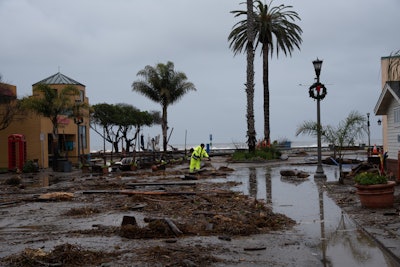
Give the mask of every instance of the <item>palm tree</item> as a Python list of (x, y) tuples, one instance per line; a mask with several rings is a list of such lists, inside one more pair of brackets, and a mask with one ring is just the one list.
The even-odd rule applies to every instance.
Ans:
[[(256, 49), (259, 44), (262, 44), (263, 68), (264, 105), (264, 140), (270, 144), (270, 122), (269, 101), (269, 54), (273, 55), (275, 49), (278, 57), (280, 50), (286, 55), (291, 55), (296, 46), (299, 50), (302, 40), (301, 36), (302, 30), (299, 26), (295, 24), (295, 20), (301, 20), (296, 12), (291, 10), (292, 6), (286, 6), (282, 4), (278, 6), (272, 6), (272, 0), (269, 5), (263, 3), (259, 0), (255, 0), (256, 12), (254, 19), (254, 26), (256, 45)], [(242, 51), (245, 46), (248, 46), (249, 40), (247, 35), (248, 19), (245, 19), (235, 24), (233, 29), (228, 38), (230, 41), (230, 46), (236, 53)], [(246, 11), (231, 11), (237, 17), (248, 14)]]
[[(343, 183), (342, 167), (343, 153), (343, 147), (354, 145), (356, 141), (360, 140), (365, 134), (367, 130), (366, 122), (367, 118), (363, 115), (356, 111), (351, 111), (346, 119), (340, 122), (337, 127), (330, 126), (330, 125), (321, 128), (321, 136), (324, 141), (334, 146), (335, 159), (336, 151), (338, 152), (339, 164), (339, 171), (340, 175), (339, 179), (339, 183)], [(299, 126), (296, 131), (296, 136), (301, 134), (305, 134), (317, 136), (318, 128), (317, 122), (310, 121), (306, 121)]]
[[(255, 151), (256, 145), (256, 136), (254, 114), (254, 42), (255, 36), (254, 23), (253, 0), (247, 0), (247, 19), (248, 23), (246, 25), (246, 37), (248, 41), (246, 47), (247, 58), (246, 81), (247, 110), (247, 144), (250, 152)], [(242, 51), (242, 48), (239, 49), (235, 48), (234, 44), (235, 43), (231, 42), (230, 47), (233, 51), (235, 55)], [(242, 13), (234, 15), (236, 17), (243, 14)], [(231, 32), (230, 36), (233, 34)]]
[(22, 99), (22, 106), (25, 108), (45, 117), (49, 118), (52, 124), (53, 130), (52, 128), (53, 140), (52, 146), (53, 156), (53, 169), (57, 166), (58, 148), (58, 129), (59, 123), (58, 119), (60, 115), (71, 116), (73, 113), (73, 111), (78, 105), (84, 108), (87, 106), (82, 103), (75, 103), (74, 96), (79, 96), (80, 92), (76, 87), (72, 86), (67, 86), (59, 90), (52, 88), (46, 84), (40, 84), (32, 90), (35, 92), (39, 92), (38, 96), (27, 97)]
[[(247, 142), (250, 152), (255, 151), (256, 143), (255, 118), (254, 120), (254, 42), (255, 36), (254, 23), (253, 0), (247, 0), (247, 26), (246, 33), (248, 41), (246, 49), (247, 51), (247, 80), (246, 84), (247, 106), (247, 126), (248, 130), (247, 135), (248, 139)], [(236, 50), (235, 54), (238, 52)]]
[(140, 76), (144, 79), (132, 82), (132, 90), (140, 93), (153, 101), (161, 104), (162, 110), (162, 121), (161, 121), (163, 140), (163, 144), (164, 154), (167, 150), (167, 136), (168, 124), (167, 113), (168, 107), (181, 99), (188, 91), (196, 91), (194, 84), (188, 81), (186, 75), (182, 72), (178, 72), (174, 70), (174, 64), (169, 61), (165, 64), (160, 63), (153, 67), (148, 65), (137, 73), (137, 76)]
[(400, 71), (400, 59), (399, 61), (400, 55), (400, 50), (394, 52), (392, 52), (389, 57), (388, 62), (389, 60), (387, 73), (388, 79), (388, 81), (393, 81), (398, 80), (400, 79), (399, 75)]

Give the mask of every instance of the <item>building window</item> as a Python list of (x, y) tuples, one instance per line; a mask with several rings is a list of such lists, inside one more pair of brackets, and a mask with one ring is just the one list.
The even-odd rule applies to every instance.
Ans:
[(394, 114), (394, 123), (396, 124), (400, 124), (400, 107), (396, 108), (393, 110)]
[(78, 91), (80, 92), (80, 94), (79, 98), (81, 102), (84, 102), (84, 91), (82, 90)]

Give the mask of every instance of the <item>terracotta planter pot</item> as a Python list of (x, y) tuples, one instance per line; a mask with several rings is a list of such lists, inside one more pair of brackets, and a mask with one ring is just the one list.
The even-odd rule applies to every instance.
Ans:
[(357, 184), (355, 186), (357, 189), (357, 193), (360, 199), (361, 205), (366, 208), (388, 208), (393, 207), (394, 199), (394, 187), (397, 183), (393, 181), (388, 181), (388, 184), (365, 185), (361, 185)]
[(82, 166), (81, 171), (82, 169), (82, 173), (89, 173), (90, 171), (90, 167), (88, 166)]
[(130, 167), (131, 171), (136, 171), (138, 167), (135, 165), (131, 165)]

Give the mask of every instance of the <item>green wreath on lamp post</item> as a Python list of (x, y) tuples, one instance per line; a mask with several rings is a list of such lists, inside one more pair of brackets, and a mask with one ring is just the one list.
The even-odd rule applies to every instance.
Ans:
[(310, 86), (309, 91), (309, 96), (314, 99), (320, 100), (324, 99), (327, 94), (327, 90), (324, 84), (317, 82)]

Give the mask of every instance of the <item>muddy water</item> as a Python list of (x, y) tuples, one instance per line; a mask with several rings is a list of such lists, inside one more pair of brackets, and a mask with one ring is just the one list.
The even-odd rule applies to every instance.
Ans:
[[(280, 170), (288, 167), (268, 167), (255, 165), (255, 167), (235, 166), (236, 171), (227, 180), (241, 183), (233, 189), (265, 201), (271, 206), (274, 212), (284, 214), (298, 222), (296, 229), (305, 235), (304, 243), (314, 251), (314, 256), (320, 259), (324, 266), (397, 266), (376, 244), (357, 227), (351, 219), (347, 217), (335, 203), (323, 192), (321, 183), (313, 177), (316, 167), (311, 165), (297, 166), (289, 168), (305, 171), (312, 175), (306, 180), (296, 180), (286, 179), (280, 175)], [(338, 174), (337, 167), (327, 166), (324, 169), (328, 181), (337, 181)]]

